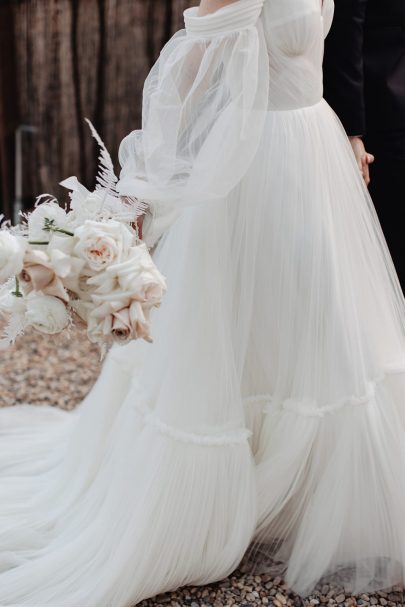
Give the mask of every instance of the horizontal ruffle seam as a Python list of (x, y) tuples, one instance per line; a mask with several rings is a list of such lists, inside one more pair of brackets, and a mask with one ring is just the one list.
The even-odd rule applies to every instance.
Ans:
[[(280, 413), (288, 411), (304, 417), (320, 418), (339, 411), (346, 407), (369, 404), (375, 394), (377, 384), (385, 378), (388, 373), (396, 373), (405, 372), (405, 367), (393, 367), (384, 374), (369, 382), (366, 393), (360, 396), (353, 396), (340, 400), (335, 403), (318, 407), (314, 404), (303, 405), (303, 399), (287, 399), (281, 402), (277, 401), (271, 394), (261, 394), (243, 398), (244, 407), (259, 405), (262, 413)], [(141, 416), (144, 424), (151, 426), (160, 433), (176, 441), (203, 446), (223, 446), (243, 444), (253, 435), (249, 429), (241, 427), (230, 430), (222, 430), (217, 433), (211, 433), (205, 432), (199, 433), (182, 430), (163, 421), (157, 415), (149, 406), (137, 404), (136, 410)], [(313, 399), (310, 403), (316, 403)]]
[(136, 410), (142, 417), (145, 424), (151, 426), (163, 435), (180, 442), (204, 446), (221, 447), (221, 446), (245, 444), (252, 434), (250, 430), (242, 427), (227, 431), (222, 431), (218, 433), (198, 433), (182, 430), (163, 421), (149, 407), (137, 405)]
[[(261, 406), (263, 414), (275, 413), (279, 413), (283, 411), (289, 411), (305, 417), (312, 417), (321, 418), (329, 414), (333, 414), (347, 407), (353, 407), (370, 403), (375, 394), (377, 384), (384, 380), (386, 376), (392, 374), (405, 373), (405, 365), (391, 365), (385, 369), (385, 373), (368, 382), (367, 387), (367, 391), (362, 395), (353, 395), (349, 397), (343, 398), (333, 403), (324, 405), (317, 405), (317, 401), (313, 399), (299, 399), (289, 398), (281, 401), (270, 394), (262, 394), (244, 398), (244, 406), (252, 406), (257, 405)], [(308, 404), (302, 404), (306, 400)]]

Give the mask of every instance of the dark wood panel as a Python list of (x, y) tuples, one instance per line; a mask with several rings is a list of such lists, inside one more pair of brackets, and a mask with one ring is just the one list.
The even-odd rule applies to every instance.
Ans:
[[(24, 191), (34, 195), (43, 192), (62, 193), (56, 182), (74, 173), (90, 187), (94, 176), (96, 150), (84, 121), (85, 116), (92, 120), (115, 157), (120, 140), (131, 130), (140, 126), (143, 82), (162, 46), (173, 33), (182, 26), (182, 11), (193, 3), (187, 0), (21, 0), (9, 4), (8, 9), (12, 18), (13, 39), (8, 42), (7, 52), (13, 57), (20, 123), (34, 126), (37, 130), (30, 145), (26, 141), (24, 159)], [(0, 115), (0, 135), (10, 117), (10, 108)], [(5, 21), (0, 21), (0, 38), (4, 36)], [(0, 168), (2, 181), (9, 180)]]
[(0, 45), (0, 212), (10, 216), (14, 192), (13, 184), (14, 178), (14, 136), (19, 120), (19, 107), (17, 90), (15, 56), (13, 51), (14, 45), (14, 12), (12, 6), (4, 3), (0, 8), (0, 22), (1, 26)]

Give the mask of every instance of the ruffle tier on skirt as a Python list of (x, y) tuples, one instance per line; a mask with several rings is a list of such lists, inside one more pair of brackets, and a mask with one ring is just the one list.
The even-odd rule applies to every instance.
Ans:
[(403, 298), (376, 215), (340, 123), (324, 101), (311, 107), (268, 114), (259, 151), (244, 178), (225, 200), (184, 209), (158, 245), (154, 259), (168, 281), (168, 292), (162, 307), (153, 315), (154, 344), (134, 343), (113, 350), (94, 389), (74, 414), (24, 406), (0, 412), (0, 605), (10, 607), (129, 607), (144, 598), (188, 583), (202, 584), (226, 577), (244, 558), (245, 567), (281, 572), (295, 591), (306, 595), (324, 576), (339, 578), (348, 589), (362, 592), (403, 582), (405, 559), (405, 370)]

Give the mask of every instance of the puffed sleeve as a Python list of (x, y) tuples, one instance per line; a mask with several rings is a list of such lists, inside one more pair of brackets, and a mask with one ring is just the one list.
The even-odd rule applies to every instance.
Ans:
[(225, 197), (245, 174), (258, 148), (268, 104), (269, 70), (267, 50), (260, 17), (264, 0), (239, 0), (209, 15), (198, 17), (198, 8), (187, 9), (184, 14), (185, 27), (168, 42), (148, 77), (144, 85), (142, 129), (133, 132), (124, 139), (120, 148), (120, 161), (122, 168), (118, 188), (121, 195), (134, 196), (149, 202), (159, 223), (159, 215), (169, 215), (183, 207)]

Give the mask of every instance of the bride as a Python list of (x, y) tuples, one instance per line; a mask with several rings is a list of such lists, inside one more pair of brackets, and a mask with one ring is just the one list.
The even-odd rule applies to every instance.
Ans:
[(185, 29), (171, 38), (145, 83), (143, 129), (132, 133), (122, 142), (120, 193), (150, 201), (143, 237), (155, 250), (155, 262), (168, 279), (168, 295), (153, 319), (155, 344), (133, 343), (111, 351), (93, 390), (75, 413), (23, 405), (0, 411), (0, 606), (5, 607), (129, 607), (149, 596), (187, 584), (203, 584), (224, 578), (242, 562), (255, 571), (282, 572), (292, 590), (306, 596), (322, 578), (337, 580), (354, 593), (403, 584), (405, 560), (405, 354), (403, 298), (378, 220), (341, 124), (322, 97), (323, 41), (332, 21), (332, 0), (269, 0), (202, 0), (200, 7), (185, 10)]

